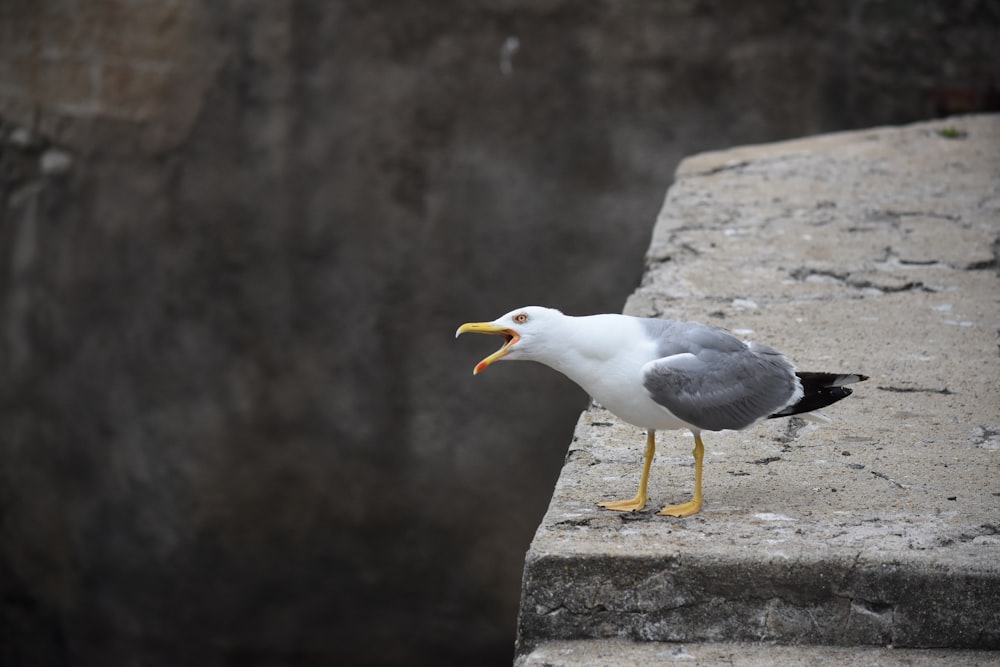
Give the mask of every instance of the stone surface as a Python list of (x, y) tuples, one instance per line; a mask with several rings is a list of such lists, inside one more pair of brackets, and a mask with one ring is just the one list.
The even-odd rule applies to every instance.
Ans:
[(225, 50), (212, 36), (212, 13), (199, 3), (145, 2), (138, 5), (112, 0), (80, 4), (64, 0), (40, 3), (12, 2), (0, 7), (0, 114), (26, 124), (31, 122), (49, 137), (77, 149), (99, 145), (103, 151), (163, 153), (187, 138), (206, 100), (207, 90), (222, 66)]
[(650, 483), (650, 507), (638, 514), (618, 514), (595, 508), (596, 501), (634, 494), (644, 443), (642, 433), (595, 406), (582, 415), (553, 498), (527, 556), (519, 629), (521, 652), (545, 640), (612, 637), (662, 641), (744, 641), (924, 647), (1000, 648), (1000, 507), (997, 382), (1000, 377), (1000, 281), (996, 254), (1000, 237), (1000, 116), (976, 116), (911, 126), (832, 135), (695, 156), (681, 164), (653, 234), (647, 274), (624, 310), (635, 315), (704, 320), (779, 348), (805, 370), (861, 372), (872, 376), (853, 396), (827, 409), (831, 425), (774, 419), (748, 431), (705, 434), (705, 505), (698, 516), (677, 520), (654, 515), (659, 506), (688, 499), (693, 481), (689, 435), (661, 432)]
[(835, 667), (893, 667), (903, 665), (910, 667), (983, 667), (1000, 664), (1000, 654), (995, 652), (946, 649), (899, 649), (874, 647), (785, 646), (765, 643), (747, 644), (727, 643), (703, 644), (664, 643), (643, 643), (609, 639), (547, 642), (516, 661), (515, 667), (623, 667), (673, 665), (724, 665), (734, 667), (797, 667), (808, 664)]

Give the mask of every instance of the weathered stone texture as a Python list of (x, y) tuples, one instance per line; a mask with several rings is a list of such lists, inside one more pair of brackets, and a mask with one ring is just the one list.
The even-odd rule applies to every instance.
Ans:
[(650, 483), (650, 508), (628, 516), (598, 509), (594, 503), (633, 493), (644, 443), (642, 433), (594, 407), (582, 416), (550, 506), (526, 559), (519, 630), (520, 647), (527, 656), (537, 644), (555, 640), (613, 638), (667, 642), (752, 642), (1000, 649), (1000, 505), (996, 480), (1000, 413), (993, 389), (1000, 375), (997, 335), (1000, 330), (1000, 207), (1000, 115), (983, 115), (894, 128), (835, 134), (697, 155), (681, 163), (653, 234), (645, 277), (624, 308), (629, 314), (714, 322), (750, 340), (772, 344), (804, 369), (870, 374), (849, 398), (825, 410), (834, 422), (808, 425), (802, 419), (770, 420), (748, 431), (705, 434), (705, 503), (700, 514), (678, 521), (653, 514), (660, 506), (687, 499), (692, 481), (689, 440), (679, 433), (661, 432)]
[(222, 52), (212, 39), (210, 17), (203, 3), (175, 2), (152, 2), (51, 0), (44, 2), (9, 2), (0, 7), (0, 113), (9, 119), (36, 128), (54, 140), (77, 150), (140, 149), (151, 152), (167, 150), (186, 137), (207, 95), (207, 88), (221, 64)]
[(959, 651), (952, 649), (902, 649), (891, 647), (785, 646), (762, 642), (685, 644), (662, 644), (611, 639), (607, 640), (578, 640), (549, 642), (530, 654), (522, 657), (515, 663), (516, 667), (622, 667), (671, 665), (688, 663), (740, 667), (799, 667), (806, 664), (827, 667), (870, 667), (874, 665), (906, 665), (910, 667), (951, 667), (957, 665), (972, 667), (985, 667), (996, 664), (996, 653), (987, 651)]

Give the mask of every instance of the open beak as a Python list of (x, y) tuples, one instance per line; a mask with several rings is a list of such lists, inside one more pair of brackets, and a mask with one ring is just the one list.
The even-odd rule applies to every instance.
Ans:
[(475, 367), (473, 373), (475, 375), (486, 369), (490, 365), (504, 356), (508, 353), (511, 346), (517, 343), (520, 339), (519, 334), (511, 329), (496, 326), (490, 323), (484, 322), (478, 323), (467, 323), (460, 326), (456, 332), (456, 337), (464, 333), (469, 333), (492, 334), (502, 336), (505, 340), (504, 344), (499, 350), (480, 361)]

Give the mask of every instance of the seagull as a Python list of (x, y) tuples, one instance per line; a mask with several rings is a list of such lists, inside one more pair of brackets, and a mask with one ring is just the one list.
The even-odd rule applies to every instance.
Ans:
[(688, 429), (694, 435), (695, 485), (691, 501), (662, 508), (657, 514), (681, 518), (698, 513), (702, 505), (703, 431), (744, 430), (766, 419), (800, 414), (818, 421), (830, 421), (817, 411), (853, 393), (846, 385), (869, 379), (865, 375), (821, 372), (797, 372), (791, 361), (768, 345), (742, 340), (721, 329), (705, 324), (611, 314), (569, 317), (556, 309), (529, 305), (512, 311), (493, 321), (462, 324), (455, 333), (495, 334), (505, 339), (501, 348), (475, 365), (474, 376), (499, 360), (528, 360), (542, 363), (567, 376), (619, 419), (647, 430), (643, 467), (638, 490), (633, 499), (597, 503), (602, 509), (630, 512), (643, 511), (647, 501), (647, 483), (655, 449), (656, 430)]

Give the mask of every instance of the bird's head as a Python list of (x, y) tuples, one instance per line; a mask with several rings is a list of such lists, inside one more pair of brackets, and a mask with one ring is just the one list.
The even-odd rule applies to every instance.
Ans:
[(464, 333), (475, 333), (499, 335), (505, 339), (501, 348), (478, 363), (474, 369), (474, 374), (478, 374), (493, 363), (501, 359), (544, 360), (547, 349), (548, 341), (552, 339), (550, 333), (564, 316), (560, 311), (537, 306), (529, 306), (516, 309), (491, 322), (483, 322), (467, 323), (460, 326), (456, 332), (456, 337)]

